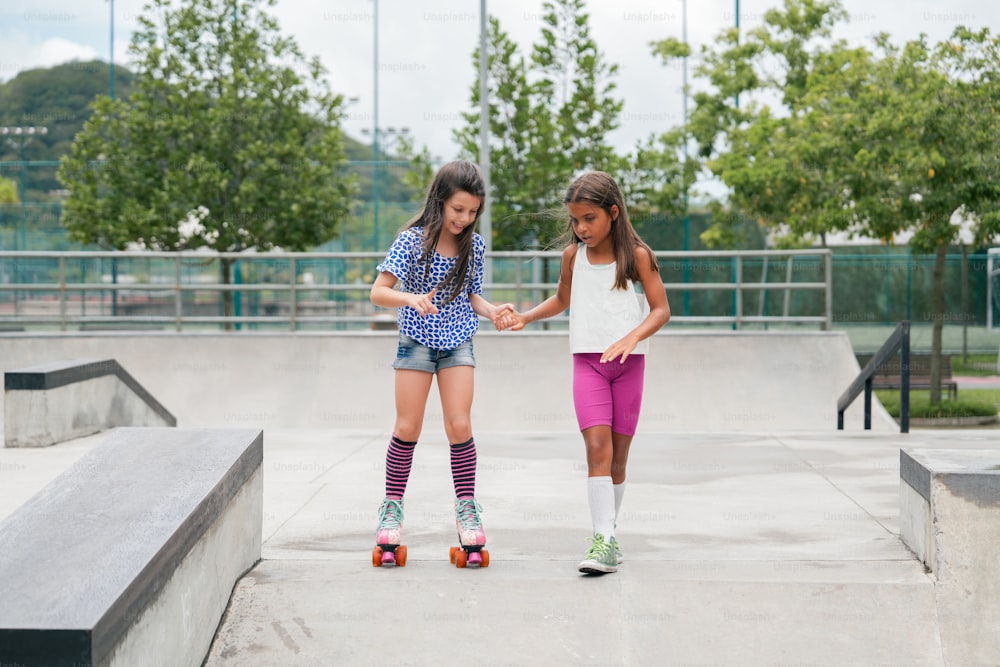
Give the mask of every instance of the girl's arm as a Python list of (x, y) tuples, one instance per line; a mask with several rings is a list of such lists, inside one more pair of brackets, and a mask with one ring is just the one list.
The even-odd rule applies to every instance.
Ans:
[(639, 342), (653, 335), (670, 320), (670, 309), (662, 280), (658, 272), (652, 268), (648, 251), (640, 245), (635, 250), (636, 262), (641, 282), (650, 311), (640, 324), (627, 335), (607, 348), (601, 358), (602, 364), (620, 357), (620, 363), (624, 363)]
[(513, 331), (521, 330), (529, 323), (558, 315), (569, 308), (572, 282), (573, 267), (578, 247), (574, 244), (565, 249), (561, 260), (560, 275), (556, 293), (541, 303), (524, 313), (513, 311), (504, 315), (503, 323)]
[(411, 307), (422, 316), (439, 313), (432, 301), (436, 293), (436, 287), (427, 294), (415, 294), (402, 292), (394, 288), (399, 279), (395, 275), (387, 271), (383, 271), (376, 277), (370, 293), (370, 300), (375, 305), (387, 308), (397, 308), (405, 306)]

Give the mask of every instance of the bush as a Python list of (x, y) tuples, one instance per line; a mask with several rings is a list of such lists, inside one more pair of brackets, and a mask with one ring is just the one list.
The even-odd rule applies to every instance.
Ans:
[[(986, 400), (966, 399), (948, 400), (943, 398), (939, 405), (931, 406), (927, 392), (910, 393), (910, 417), (925, 419), (996, 416), (998, 413), (996, 405)], [(900, 416), (900, 396), (898, 392), (888, 391), (880, 391), (875, 394), (891, 416), (897, 420)]]

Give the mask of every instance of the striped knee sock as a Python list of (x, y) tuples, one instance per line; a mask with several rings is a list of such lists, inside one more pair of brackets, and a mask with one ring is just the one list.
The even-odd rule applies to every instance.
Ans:
[(389, 444), (386, 456), (386, 497), (398, 500), (403, 497), (411, 470), (414, 452), (417, 442), (410, 442), (404, 441), (393, 435)]
[(475, 494), (475, 483), (477, 459), (476, 447), (473, 437), (466, 442), (458, 444), (451, 444), (450, 449), (452, 476), (457, 498), (472, 498)]

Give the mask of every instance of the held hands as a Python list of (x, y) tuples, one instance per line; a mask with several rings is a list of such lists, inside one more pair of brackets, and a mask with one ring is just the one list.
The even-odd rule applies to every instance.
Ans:
[(438, 288), (434, 288), (427, 294), (409, 294), (410, 300), (409, 306), (418, 312), (421, 317), (425, 317), (431, 314), (436, 314), (439, 312), (437, 307), (432, 302)]
[(508, 329), (511, 325), (511, 319), (512, 315), (517, 313), (514, 310), (513, 304), (509, 303), (495, 305), (489, 312), (488, 317), (494, 324), (498, 332)]

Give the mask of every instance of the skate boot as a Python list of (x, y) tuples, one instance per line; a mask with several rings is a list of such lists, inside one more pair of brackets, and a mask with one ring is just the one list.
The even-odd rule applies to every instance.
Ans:
[(385, 566), (406, 566), (407, 548), (400, 543), (403, 514), (403, 504), (401, 500), (386, 498), (382, 503), (379, 510), (379, 523), (376, 533), (376, 544), (372, 553), (372, 563), (374, 567)]
[(450, 561), (460, 568), (471, 567), (489, 567), (489, 553), (484, 547), (486, 540), (480, 517), (481, 507), (474, 499), (470, 498), (456, 499), (456, 525), (460, 546), (450, 548)]
[(579, 571), (588, 574), (600, 574), (617, 572), (617, 559), (615, 551), (614, 537), (610, 543), (600, 534), (595, 534), (585, 558), (578, 566)]

